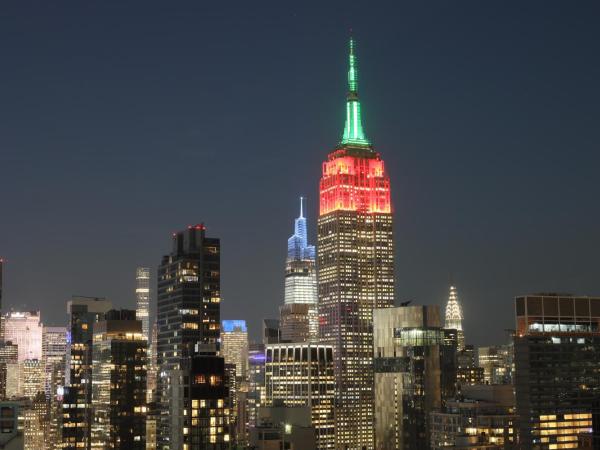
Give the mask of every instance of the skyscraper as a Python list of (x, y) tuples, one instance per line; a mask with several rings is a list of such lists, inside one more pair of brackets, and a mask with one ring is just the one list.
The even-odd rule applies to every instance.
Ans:
[(225, 361), (222, 357), (212, 354), (198, 353), (182, 362), (183, 374), (184, 410), (183, 433), (181, 446), (175, 447), (184, 450), (229, 450), (232, 446), (232, 440), (230, 422), (230, 395), (226, 381)]
[(150, 307), (150, 269), (145, 267), (138, 267), (136, 270), (136, 318), (142, 322), (142, 327), (144, 339), (150, 343), (149, 305)]
[(47, 327), (43, 327), (42, 346), (42, 358), (45, 370), (45, 392), (48, 399), (56, 395), (58, 386), (64, 386), (66, 357), (67, 339), (67, 331), (66, 327)]
[[(3, 280), (3, 266), (4, 262), (3, 258), (0, 258), (0, 313), (2, 310), (2, 298)], [(2, 336), (2, 331), (0, 328), (0, 336)]]
[(515, 363), (515, 392), (520, 446), (525, 449), (538, 450), (579, 448), (578, 437), (581, 433), (592, 433), (592, 416), (596, 399), (600, 396), (600, 359), (600, 298), (576, 296), (565, 294), (543, 293), (516, 297), (516, 335), (514, 339)]
[(454, 366), (456, 359), (456, 338), (449, 339), (449, 331), (443, 329), (439, 310), (437, 306), (406, 306), (374, 310), (375, 398), (375, 449), (380, 450), (429, 450), (430, 413), (441, 407), (444, 399), (453, 396), (456, 371)]
[(280, 343), (267, 345), (265, 355), (265, 371), (266, 403), (267, 407), (282, 405), (286, 407), (293, 407), (304, 406), (310, 408), (312, 425), (315, 429), (317, 450), (335, 449), (334, 412), (335, 384), (333, 370), (333, 347), (316, 343)]
[(5, 341), (10, 341), (14, 344), (18, 345), (18, 359), (20, 362), (28, 359), (42, 359), (42, 341), (43, 327), (40, 316), (40, 311), (17, 312), (13, 311), (8, 313), (4, 316), (4, 337)]
[(314, 321), (312, 316), (316, 316), (313, 305), (298, 303), (285, 304), (280, 307), (280, 336), (282, 342), (294, 342), (299, 343), (309, 341), (315, 341), (315, 335), (311, 332), (311, 328)]
[(112, 305), (110, 301), (104, 298), (74, 296), (67, 304), (68, 321), (67, 342), (66, 387), (62, 406), (63, 412), (63, 424), (62, 435), (63, 449), (73, 450), (90, 449), (91, 442), (92, 396), (92, 359), (93, 327), (96, 322), (105, 319), (105, 314), (111, 309)]
[(147, 344), (143, 334), (142, 321), (136, 319), (136, 311), (128, 310), (111, 310), (105, 314), (105, 320), (98, 321), (93, 327), (93, 360), (92, 391), (93, 421), (91, 429), (92, 449), (105, 450), (111, 449), (146, 450), (146, 360)]
[(265, 384), (265, 359), (264, 344), (251, 344), (249, 347), (249, 377), (247, 401), (247, 416), (246, 433), (248, 433), (249, 429), (256, 426), (260, 408), (265, 406), (266, 401)]
[(221, 354), (224, 358), (226, 364), (234, 364), (236, 371), (236, 377), (243, 381), (247, 380), (248, 356), (248, 333), (245, 320), (222, 320), (221, 345)]
[[(4, 400), (10, 397), (12, 393), (16, 394), (18, 390), (18, 346), (9, 342), (0, 341), (0, 400)], [(12, 377), (12, 386), (9, 385)]]
[(456, 286), (450, 286), (450, 291), (445, 313), (445, 329), (453, 329), (457, 330), (458, 344), (458, 350), (464, 349), (465, 345), (465, 340), (462, 325), (463, 316), (462, 307), (458, 298)]
[(358, 72), (353, 40), (351, 38), (348, 77), (349, 89), (346, 105), (346, 122), (341, 142), (328, 156), (322, 167), (322, 176), (320, 182), (320, 213), (318, 221), (318, 277), (319, 315), (321, 343), (334, 345), (334, 370), (336, 382), (336, 448), (360, 449), (373, 447), (373, 307), (388, 307), (393, 304), (394, 290), (394, 255), (392, 227), (393, 223), (390, 193), (390, 181), (379, 153), (375, 151), (363, 130), (358, 92)]
[(512, 384), (512, 368), (514, 360), (514, 347), (511, 345), (501, 345), (497, 346), (478, 347), (478, 365), (483, 369), (484, 379), (484, 383), (495, 384)]
[[(295, 220), (294, 233), (288, 240), (285, 277), (285, 292), (284, 305), (281, 309), (281, 335), (293, 335), (297, 337), (298, 333), (294, 334), (286, 328), (298, 328), (299, 322), (307, 326), (308, 339), (315, 341), (318, 337), (317, 284), (315, 256), (315, 247), (308, 244), (307, 222), (303, 210), (303, 198), (300, 197), (300, 215)], [(300, 304), (307, 306), (296, 308), (287, 305), (295, 305)], [(304, 317), (299, 317), (300, 312), (306, 310)], [(288, 312), (294, 309), (295, 313), (291, 316)]]
[(44, 366), (41, 360), (37, 359), (29, 359), (19, 362), (19, 390), (21, 395), (32, 400), (39, 392), (43, 393), (44, 391), (45, 373)]
[(183, 415), (183, 382), (182, 361), (188, 359), (198, 350), (204, 353), (217, 353), (220, 334), (220, 243), (218, 238), (206, 237), (206, 228), (202, 223), (173, 234), (171, 254), (163, 256), (158, 272), (158, 295), (157, 322), (158, 328), (157, 351), (157, 361), (159, 368), (157, 392), (157, 404), (160, 415), (157, 433), (157, 449), (177, 448), (183, 440), (183, 424), (186, 419)]
[(156, 350), (157, 346), (157, 324), (155, 321), (151, 327), (151, 330), (148, 343), (147, 366), (147, 396), (148, 402), (154, 401), (154, 395), (156, 391), (157, 385), (158, 370)]

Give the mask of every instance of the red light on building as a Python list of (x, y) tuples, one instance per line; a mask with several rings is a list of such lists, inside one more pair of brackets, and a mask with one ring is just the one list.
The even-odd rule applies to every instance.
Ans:
[(329, 154), (327, 161), (323, 163), (323, 173), (320, 183), (320, 216), (336, 210), (357, 211), (371, 213), (391, 213), (390, 180), (385, 171), (384, 163), (378, 153), (364, 149), (358, 154), (346, 148), (340, 148)]

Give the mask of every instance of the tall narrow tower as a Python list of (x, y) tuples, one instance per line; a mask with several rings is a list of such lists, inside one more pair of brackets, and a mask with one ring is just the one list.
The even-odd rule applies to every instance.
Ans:
[(141, 321), (142, 325), (142, 331), (144, 339), (149, 343), (150, 339), (149, 313), (150, 295), (150, 269), (146, 267), (138, 267), (136, 270), (136, 319)]
[(457, 330), (458, 350), (464, 349), (465, 343), (464, 333), (462, 327), (462, 318), (463, 320), (462, 308), (458, 298), (456, 286), (450, 286), (449, 298), (446, 306), (445, 315), (445, 329), (453, 329)]
[[(185, 434), (191, 415), (187, 415), (186, 404), (188, 391), (184, 387), (184, 381), (189, 381), (189, 358), (198, 353), (214, 356), (219, 349), (220, 331), (220, 239), (206, 236), (206, 228), (202, 223), (173, 234), (171, 253), (163, 256), (158, 270), (157, 317), (158, 330), (156, 351), (159, 374), (157, 381), (157, 402), (160, 413), (157, 434), (157, 448), (162, 450), (185, 448), (192, 450), (201, 447), (184, 446), (189, 436)], [(206, 429), (209, 425), (204, 421), (193, 421)]]
[(394, 292), (394, 256), (392, 227), (393, 223), (390, 196), (390, 181), (381, 158), (365, 135), (361, 120), (361, 107), (358, 95), (358, 73), (354, 45), (354, 41), (350, 38), (349, 68), (348, 77), (349, 89), (346, 105), (346, 122), (341, 142), (328, 156), (322, 167), (322, 176), (320, 182), (320, 213), (318, 221), (318, 285), (320, 334), (322, 343), (334, 345), (334, 371), (336, 383), (336, 449), (370, 449), (374, 447), (373, 426), (374, 407), (373, 386), (373, 308), (392, 307)]
[(317, 288), (315, 252), (315, 246), (308, 244), (307, 223), (303, 210), (303, 198), (300, 197), (300, 215), (295, 220), (294, 233), (288, 240), (288, 248), (285, 273), (285, 303), (280, 309), (280, 323), (282, 339), (294, 342), (302, 342), (310, 340), (317, 340), (318, 336)]

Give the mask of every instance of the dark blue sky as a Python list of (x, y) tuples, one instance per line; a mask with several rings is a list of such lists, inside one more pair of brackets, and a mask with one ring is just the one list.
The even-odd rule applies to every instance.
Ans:
[(59, 324), (65, 321), (65, 301), (73, 294), (108, 296), (118, 306), (133, 307), (135, 265), (156, 266), (170, 247), (170, 232), (204, 221), (212, 235), (222, 238), (222, 318), (245, 318), (255, 333), (262, 317), (274, 317), (283, 299), (283, 261), (300, 194), (307, 196), (313, 243), (321, 161), (339, 140), (343, 126), (348, 28), (352, 27), (357, 41), (365, 129), (385, 160), (391, 177), (396, 231), (398, 300), (445, 304), (449, 281), (457, 283), (465, 311), (467, 341), (479, 344), (499, 342), (514, 323), (512, 300), (515, 294), (553, 290), (600, 295), (598, 178), (600, 133), (600, 5), (596, 2), (355, 2), (320, 2), (311, 6), (286, 2), (43, 2), (7, 1), (0, 4), (0, 254), (9, 260), (5, 270), (5, 305), (42, 309), (45, 322)]

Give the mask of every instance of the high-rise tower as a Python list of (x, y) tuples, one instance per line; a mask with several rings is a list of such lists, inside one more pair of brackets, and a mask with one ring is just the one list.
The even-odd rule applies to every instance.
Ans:
[(449, 298), (446, 306), (445, 315), (445, 329), (453, 329), (457, 330), (458, 350), (461, 350), (465, 348), (465, 340), (462, 325), (463, 316), (462, 312), (462, 308), (458, 298), (456, 286), (450, 286)]
[(295, 220), (294, 234), (288, 240), (288, 249), (286, 261), (285, 284), (285, 303), (280, 309), (281, 329), (282, 339), (298, 342), (309, 340), (316, 340), (318, 336), (317, 289), (315, 254), (315, 247), (308, 244), (307, 222), (303, 212), (303, 198), (300, 197), (300, 215)]
[(65, 374), (66, 384), (62, 407), (62, 448), (68, 450), (91, 449), (92, 389), (92, 370), (93, 328), (95, 323), (105, 319), (105, 314), (112, 308), (112, 303), (104, 298), (73, 296), (71, 300), (67, 302), (68, 324), (67, 333), (67, 348)]
[(390, 181), (381, 158), (365, 135), (361, 120), (361, 107), (358, 95), (358, 73), (353, 39), (350, 44), (348, 81), (349, 85), (346, 106), (346, 122), (341, 142), (328, 156), (322, 167), (322, 176), (320, 182), (320, 213), (318, 221), (318, 284), (320, 335), (322, 343), (334, 346), (334, 371), (336, 383), (336, 449), (373, 449), (373, 420), (374, 408), (373, 385), (373, 308), (392, 307), (394, 292), (394, 256), (392, 227), (393, 223), (390, 196)]
[(183, 448), (185, 437), (184, 432), (190, 417), (185, 415), (184, 406), (185, 398), (184, 379), (190, 357), (198, 353), (217, 354), (220, 334), (220, 239), (206, 236), (206, 228), (202, 223), (173, 234), (171, 253), (163, 256), (158, 272), (157, 317), (158, 334), (157, 345), (157, 361), (159, 373), (157, 384), (157, 399), (160, 416), (157, 434), (157, 449), (168, 449)]
[(150, 343), (149, 307), (150, 301), (150, 269), (146, 267), (138, 267), (136, 270), (136, 318), (142, 322), (142, 327), (144, 339)]
[(136, 310), (109, 310), (104, 319), (93, 324), (92, 365), (92, 397), (93, 419), (91, 427), (91, 446), (93, 450), (115, 449), (146, 450), (146, 367), (147, 344), (142, 331), (142, 321), (136, 318)]
[(4, 262), (3, 258), (0, 258), (0, 312), (2, 309), (2, 296), (3, 278), (3, 266)]

